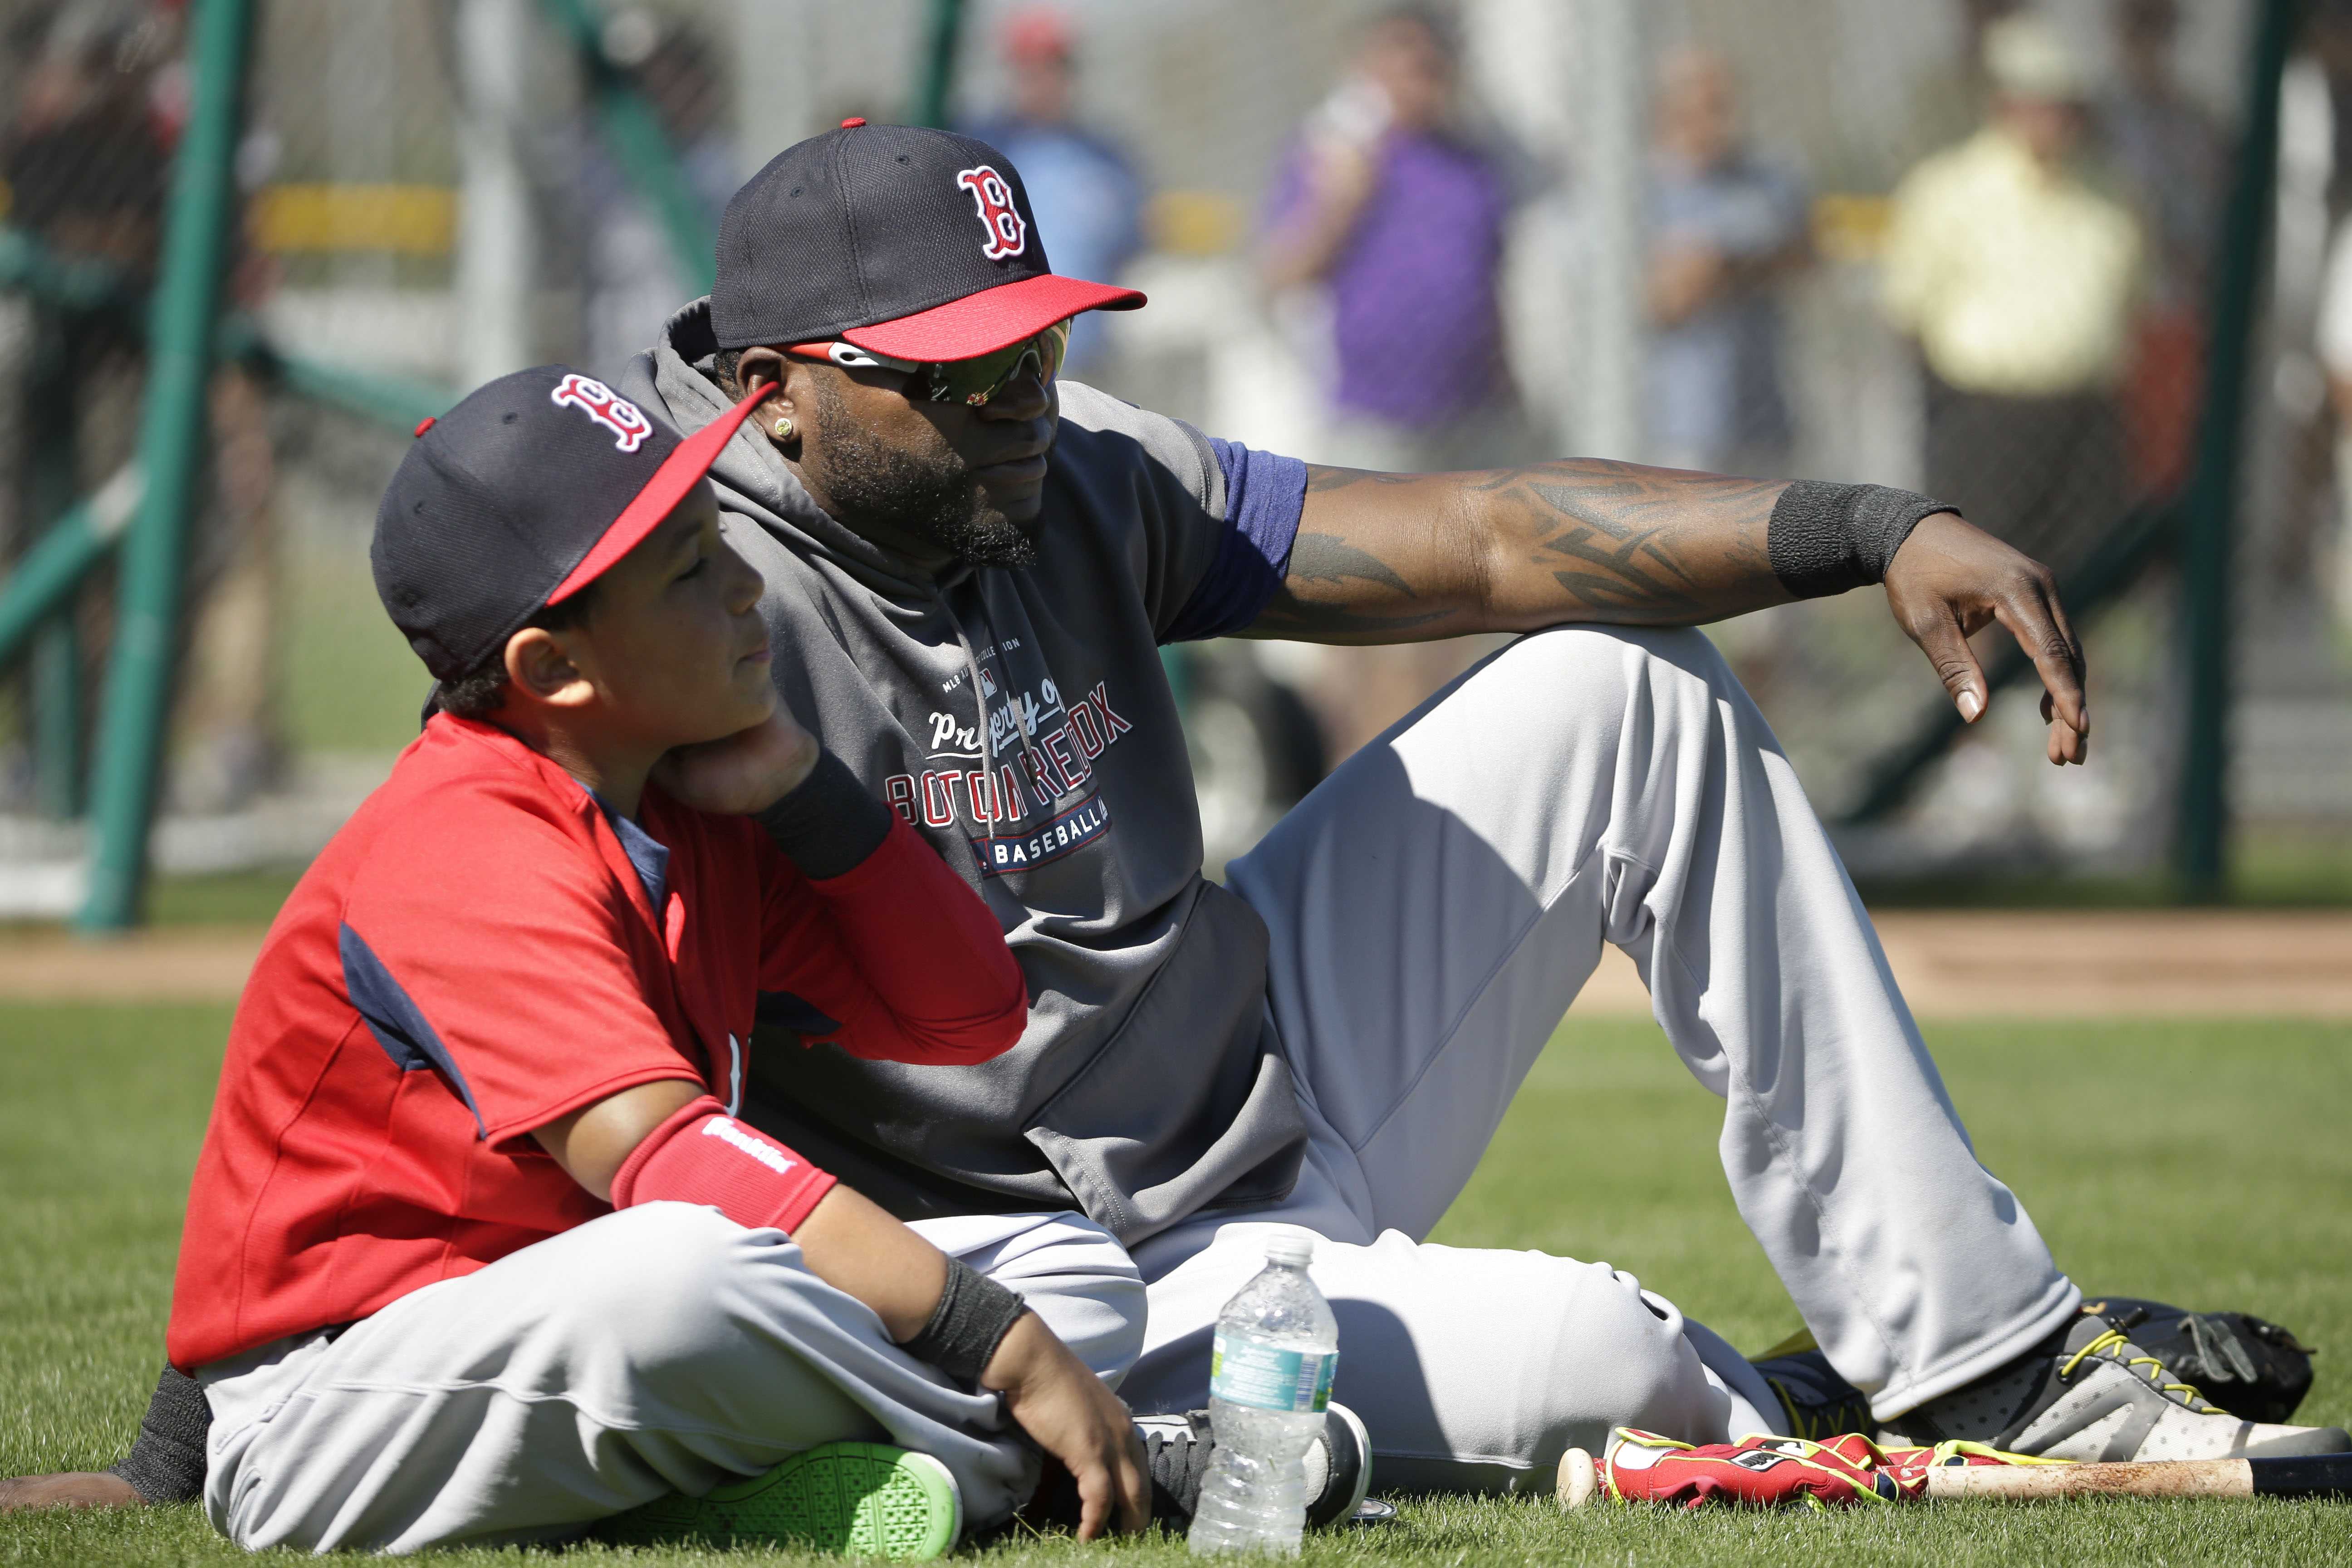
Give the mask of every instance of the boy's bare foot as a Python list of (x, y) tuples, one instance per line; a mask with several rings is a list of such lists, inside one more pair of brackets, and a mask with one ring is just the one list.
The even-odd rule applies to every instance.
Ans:
[(145, 1500), (127, 1481), (109, 1472), (66, 1472), (0, 1479), (0, 1514), (24, 1509), (52, 1507), (110, 1507), (142, 1506)]

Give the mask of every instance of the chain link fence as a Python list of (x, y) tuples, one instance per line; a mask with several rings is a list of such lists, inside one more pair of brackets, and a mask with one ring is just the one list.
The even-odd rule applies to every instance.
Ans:
[[(978, 0), (962, 6), (948, 113), (1021, 166), (1057, 268), (1144, 288), (1150, 309), (1087, 324), (1068, 373), (1249, 444), (1347, 466), (1443, 469), (1591, 451), (1675, 466), (1872, 480), (1937, 492), (2090, 590), (2097, 765), (2060, 775), (2044, 767), (2031, 694), (2011, 690), (1983, 728), (1895, 792), (1887, 762), (1934, 717), (1940, 689), (1871, 594), (1769, 613), (1716, 629), (1828, 816), (1889, 805), (1841, 833), (1866, 875), (2051, 867), (2134, 876), (2161, 865), (2180, 763), (2175, 582), (2131, 531), (2176, 500), (2195, 458), (2208, 310), (2242, 114), (2252, 0), (1482, 0), (1405, 9), (1368, 0)], [(942, 6), (928, 1), (266, 0), (239, 169), (245, 219), (231, 294), (269, 344), (328, 375), (461, 388), (515, 364), (561, 359), (611, 375), (708, 279), (708, 236), (734, 185), (786, 143), (845, 118), (918, 115)], [(425, 679), (373, 601), (364, 540), (406, 429), (300, 393), (293, 377), (231, 365), (215, 385), (212, 494), (197, 534), (161, 863), (185, 871), (306, 856), (411, 735)], [(0, 0), (0, 134), (9, 233), (121, 276), (132, 306), (71, 310), (22, 287), (0, 295), (0, 561), (121, 467), (137, 424), (142, 362), (134, 291), (152, 271), (166, 163), (184, 95), (182, 5), (142, 0)], [(2289, 74), (2277, 220), (2242, 508), (2238, 805), (2256, 833), (2342, 839), (2352, 831), (2352, 711), (2342, 650), (2352, 579), (2334, 471), (2337, 407), (2352, 404), (2351, 279), (2328, 263), (2352, 169), (2351, 56), (2324, 5)], [(1232, 642), (1176, 651), (1214, 852), (1235, 853), (1319, 775), (1484, 651), (1462, 643), (1361, 651)], [(78, 794), (111, 597), (102, 570), (19, 663), (0, 702), (0, 905), (33, 910), (63, 898)]]

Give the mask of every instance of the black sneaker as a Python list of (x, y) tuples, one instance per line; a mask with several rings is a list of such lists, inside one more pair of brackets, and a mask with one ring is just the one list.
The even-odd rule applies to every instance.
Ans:
[[(1179, 1415), (1138, 1416), (1136, 1426), (1144, 1438), (1153, 1492), (1153, 1517), (1173, 1533), (1189, 1528), (1214, 1447), (1208, 1411), (1199, 1410)], [(1306, 1455), (1307, 1523), (1310, 1528), (1328, 1527), (1351, 1519), (1364, 1502), (1372, 1467), (1368, 1437), (1360, 1417), (1336, 1401), (1328, 1406), (1326, 1430)]]
[(1836, 1373), (1822, 1352), (1813, 1349), (1754, 1360), (1751, 1363), (1763, 1377), (1779, 1400), (1781, 1423), (1773, 1434), (1822, 1442), (1851, 1432), (1868, 1436), (1877, 1430), (1868, 1397)]
[(2159, 1359), (2182, 1381), (2194, 1384), (2211, 1404), (2251, 1423), (2287, 1423), (2313, 1384), (2312, 1349), (2282, 1326), (2241, 1311), (2196, 1312), (2147, 1299), (2109, 1296), (2086, 1303), (2085, 1310), (2097, 1312), (2147, 1353)]
[(2352, 1450), (2352, 1437), (2341, 1428), (2249, 1422), (2221, 1409), (2118, 1330), (2093, 1304), (2036, 1347), (1975, 1382), (1884, 1424), (1881, 1439), (1927, 1445), (1953, 1437), (1980, 1442), (2009, 1451), (2075, 1461), (2134, 1461), (2332, 1454)]

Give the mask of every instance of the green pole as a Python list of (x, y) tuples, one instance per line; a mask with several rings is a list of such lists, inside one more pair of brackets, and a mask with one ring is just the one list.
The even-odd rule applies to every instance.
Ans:
[(79, 924), (91, 932), (124, 930), (138, 919), (144, 888), (148, 837), (169, 718), (185, 535), (199, 500), (221, 279), (235, 210), (233, 172), (251, 31), (251, 0), (194, 0), (191, 19), (192, 99), (189, 118), (173, 164), (158, 279), (150, 310), (149, 353), (137, 458), (146, 483), (140, 508), (123, 546), (122, 574), (93, 783), (89, 891)]
[[(73, 509), (79, 466), (74, 324), (64, 310), (46, 305), (36, 308), (33, 349), (26, 383), (26, 513), (34, 541), (45, 539)], [(35, 635), (29, 681), (36, 797), (40, 813), (55, 820), (68, 820), (80, 813), (83, 691), (81, 649), (73, 595), (66, 595)]]
[(74, 507), (47, 529), (0, 582), (0, 668), (5, 668), (49, 617), (60, 612), (83, 578), (103, 560), (126, 527), (138, 500), (139, 487), (135, 470), (126, 468), (89, 500)]
[(2246, 118), (2216, 273), (2209, 336), (2208, 377), (2199, 434), (2199, 458), (2183, 507), (2182, 607), (2188, 680), (2178, 847), (2178, 877), (2182, 899), (2191, 903), (2219, 903), (2227, 893), (2230, 810), (2227, 790), (2232, 647), (2231, 568), (2247, 383), (2274, 191), (2282, 78), (2301, 8), (2299, 0), (2261, 0), (2250, 54)]
[(597, 9), (587, 0), (545, 0), (548, 15), (571, 39), (589, 74), (604, 137), (635, 190), (656, 210), (682, 271), (698, 293), (708, 293), (715, 281), (716, 236), (650, 103), (631, 79), (604, 52)]
[(923, 75), (911, 117), (913, 123), (938, 128), (947, 128), (949, 102), (954, 80), (961, 35), (963, 0), (931, 0)]

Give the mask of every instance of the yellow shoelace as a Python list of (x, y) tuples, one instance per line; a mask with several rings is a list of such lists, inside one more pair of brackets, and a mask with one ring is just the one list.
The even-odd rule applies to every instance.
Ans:
[(2201, 1414), (2221, 1414), (2190, 1384), (2167, 1380), (2170, 1373), (2157, 1357), (2142, 1354), (2125, 1358), (2119, 1350), (2135, 1348), (2123, 1332), (2110, 1328), (2074, 1353), (2058, 1370), (2061, 1379), (2071, 1377), (2079, 1364), (2087, 1358), (2101, 1352), (2130, 1368), (2147, 1367), (2146, 1380), (2163, 1392), (2179, 1394), (2190, 1408)]

